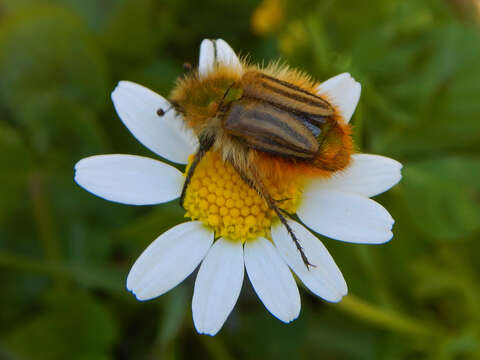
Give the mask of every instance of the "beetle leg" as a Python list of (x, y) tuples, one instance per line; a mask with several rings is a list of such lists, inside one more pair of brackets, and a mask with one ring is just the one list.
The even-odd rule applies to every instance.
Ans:
[(290, 198), (284, 198), (280, 199), (274, 199), (276, 203), (277, 202), (278, 203), (288, 201), (292, 199)]
[(180, 205), (182, 208), (187, 189), (190, 183), (196, 168), (201, 160), (212, 146), (214, 142), (214, 138), (202, 136), (200, 136), (199, 141), (200, 145), (198, 150), (195, 155), (191, 165), (187, 173), (185, 181), (182, 190), (180, 198)]
[(278, 207), (275, 200), (273, 199), (264, 185), (256, 168), (252, 165), (250, 165), (250, 169), (252, 176), (251, 178), (241, 170), (232, 160), (228, 162), (234, 167), (237, 172), (246, 183), (252, 188), (266, 201), (269, 208), (273, 210), (287, 230), (301, 256), (302, 260), (307, 268), (311, 267), (315, 267), (315, 265), (311, 264), (308, 259), (295, 234), (288, 223), (286, 217), (290, 215), (284, 210)]
[(283, 209), (280, 209), (276, 204), (274, 199), (264, 190), (261, 190), (261, 194), (266, 201), (268, 205), (276, 214), (280, 220), (287, 230), (301, 256), (302, 260), (307, 268), (308, 270), (310, 266), (315, 267), (314, 265), (310, 263), (306, 255), (295, 234), (288, 223), (285, 216), (283, 214)]

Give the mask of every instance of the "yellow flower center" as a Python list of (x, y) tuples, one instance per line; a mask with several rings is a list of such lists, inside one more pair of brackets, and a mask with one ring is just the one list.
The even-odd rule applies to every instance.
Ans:
[[(270, 227), (273, 221), (278, 219), (274, 211), (270, 209), (264, 199), (253, 189), (246, 184), (230, 164), (223, 162), (219, 154), (215, 152), (208, 152), (198, 165), (194, 173), (184, 199), (185, 215), (193, 220), (199, 220), (214, 230), (217, 237), (223, 237), (243, 242), (261, 236), (270, 238)], [(277, 206), (289, 213), (295, 213), (300, 198), (301, 190), (299, 183), (292, 181), (273, 182), (267, 179), (265, 185), (269, 193), (277, 202)], [(191, 157), (186, 170), (186, 174), (193, 158)]]

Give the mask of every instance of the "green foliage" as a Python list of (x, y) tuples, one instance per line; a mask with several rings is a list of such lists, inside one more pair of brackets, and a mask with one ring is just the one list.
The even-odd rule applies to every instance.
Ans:
[(29, 152), (25, 145), (23, 140), (12, 127), (2, 121), (0, 124), (0, 168), (7, 172), (8, 170), (8, 176), (0, 176), (0, 197), (2, 200), (2, 205), (0, 208), (0, 225), (3, 219), (7, 212), (18, 206), (18, 200), (27, 184), (28, 178), (28, 170), (32, 165), (32, 160)]
[(448, 239), (453, 240), (465, 237), (472, 234), (480, 228), (480, 158), (452, 156), (438, 159), (412, 163), (411, 165), (407, 165), (404, 171), (404, 183), (406, 201), (414, 220), (421, 229), (435, 239)]
[[(472, 1), (441, 0), (285, 1), (281, 26), (265, 37), (254, 36), (249, 23), (258, 1), (118, 0), (0, 0), (0, 283), (0, 359), (177, 359), (181, 358), (248, 359), (476, 359), (480, 358), (480, 263), (477, 258), (480, 251), (480, 19)], [(337, 305), (327, 304), (303, 291), (301, 318), (285, 326), (268, 314), (249, 287), (244, 287), (239, 303), (219, 335), (213, 338), (197, 335), (192, 324), (190, 308), (193, 284), (191, 280), (156, 300), (139, 303), (125, 289), (124, 280), (135, 259), (154, 238), (184, 218), (177, 202), (157, 207), (131, 207), (106, 202), (80, 189), (73, 181), (73, 164), (83, 157), (103, 153), (129, 153), (153, 156), (130, 135), (116, 116), (108, 94), (122, 78), (138, 82), (167, 95), (186, 60), (195, 65), (201, 38), (223, 38), (254, 62), (281, 58), (320, 80), (347, 70), (362, 83), (362, 98), (353, 119), (358, 150), (391, 156), (404, 163), (403, 180), (397, 187), (377, 199), (395, 217), (394, 240), (383, 246), (349, 245), (322, 238), (343, 272), (352, 295)]]
[[(14, 14), (4, 20), (0, 30), (0, 67), (2, 71), (2, 78), (0, 82), (0, 92), (13, 121), (25, 128), (37, 153), (44, 156), (56, 147), (65, 148), (76, 145), (85, 148), (85, 142), (99, 144), (98, 131), (95, 130), (97, 113), (104, 108), (107, 90), (107, 70), (104, 56), (99, 51), (93, 39), (77, 16), (69, 11), (57, 6), (39, 5)], [(77, 124), (78, 130), (70, 124)]]
[(116, 327), (111, 317), (106, 310), (87, 294), (83, 293), (58, 293), (54, 296), (52, 295), (46, 300), (45, 309), (39, 314), (34, 314), (26, 323), (12, 329), (6, 341), (7, 345), (21, 357), (41, 360), (66, 359), (87, 359), (98, 360), (107, 359), (111, 347), (116, 337)]

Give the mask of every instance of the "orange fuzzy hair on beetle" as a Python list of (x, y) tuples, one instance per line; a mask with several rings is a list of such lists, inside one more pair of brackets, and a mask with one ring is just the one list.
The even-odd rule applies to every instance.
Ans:
[(343, 169), (349, 164), (353, 148), (350, 127), (342, 117), (339, 110), (324, 96), (317, 94), (318, 83), (314, 82), (307, 74), (276, 63), (263, 68), (242, 62), (239, 67), (216, 63), (213, 70), (202, 76), (196, 70), (179, 80), (171, 94), (170, 101), (177, 112), (182, 114), (187, 126), (192, 128), (198, 138), (200, 146), (189, 167), (180, 199), (182, 207), (189, 184), (200, 161), (210, 151), (217, 152), (223, 161), (231, 165), (249, 187), (258, 193), (287, 229), (301, 255), (306, 266), (310, 264), (285, 217), (285, 210), (278, 203), (286, 199), (274, 199), (266, 184), (271, 180), (278, 182), (295, 180), (299, 183), (310, 177), (328, 177), (335, 172)]

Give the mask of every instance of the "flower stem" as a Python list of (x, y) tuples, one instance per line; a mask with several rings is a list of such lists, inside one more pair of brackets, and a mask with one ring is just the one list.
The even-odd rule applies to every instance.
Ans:
[(363, 106), (362, 102), (359, 102), (356, 111), (353, 123), (354, 131), (354, 138), (355, 144), (357, 148), (360, 152), (364, 152), (364, 121)]
[(386, 309), (381, 309), (376, 306), (358, 298), (353, 295), (347, 295), (340, 303), (336, 305), (336, 307), (356, 317), (357, 318), (387, 329), (397, 332), (411, 335), (432, 336), (442, 336), (443, 332), (434, 326), (415, 319), (411, 318), (404, 314)]
[(45, 252), (45, 257), (49, 260), (56, 261), (60, 259), (60, 252), (55, 232), (55, 228), (45, 188), (45, 178), (40, 172), (36, 172), (30, 176), (30, 193), (33, 209), (33, 213), (39, 237)]
[(54, 279), (60, 279), (61, 284), (67, 281), (75, 281), (80, 283), (84, 286), (94, 288), (101, 289), (110, 293), (114, 293), (124, 297), (123, 287), (119, 285), (122, 281), (121, 271), (109, 268), (78, 267), (70, 264), (60, 263), (38, 259), (2, 251), (0, 251), (0, 268), (4, 267), (14, 271), (19, 271), (45, 275), (50, 276)]
[(199, 339), (205, 347), (209, 355), (209, 358), (217, 360), (232, 360), (233, 358), (228, 351), (227, 347), (225, 345), (219, 337), (211, 337), (203, 335), (199, 335)]
[[(38, 235), (45, 253), (45, 257), (48, 262), (57, 263), (61, 260), (61, 253), (56, 234), (56, 231), (45, 183), (45, 177), (41, 171), (36, 171), (31, 176), (29, 186), (31, 201), (32, 201), (33, 215), (36, 225)], [(65, 284), (65, 279), (57, 273), (54, 276), (54, 282), (57, 287), (63, 287)]]
[(5, 252), (0, 252), (0, 266), (1, 266), (17, 271), (23, 271), (35, 273), (43, 273), (51, 275), (57, 275), (61, 270), (57, 266), (50, 263), (47, 263), (41, 260), (34, 259), (19, 255), (9, 253)]

